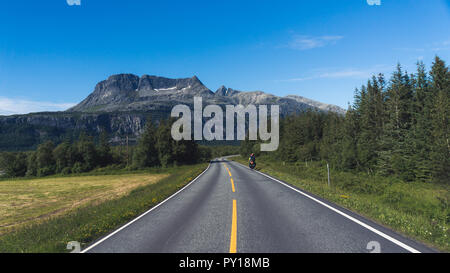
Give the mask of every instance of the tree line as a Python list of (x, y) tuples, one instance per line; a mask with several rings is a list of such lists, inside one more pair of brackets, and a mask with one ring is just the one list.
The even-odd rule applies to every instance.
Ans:
[[(171, 127), (173, 120), (160, 120), (158, 126), (149, 121), (135, 146), (111, 146), (108, 140), (108, 136), (105, 132), (101, 133), (99, 138), (96, 142), (93, 137), (82, 133), (76, 142), (65, 141), (57, 145), (50, 141), (40, 144), (35, 151), (21, 152), (6, 152), (0, 153), (0, 170), (8, 177), (15, 177), (32, 176), (40, 177), (55, 174), (66, 174), (87, 172), (95, 169), (109, 166), (116, 169), (124, 168), (133, 169), (141, 169), (151, 167), (167, 167), (182, 164), (192, 164), (209, 160), (212, 156), (216, 155), (211, 148), (198, 145), (193, 141), (174, 141), (171, 136)], [(219, 149), (226, 154), (228, 149)]]
[[(275, 159), (290, 162), (302, 162), (312, 160), (325, 160), (335, 168), (343, 170), (362, 171), (373, 174), (394, 175), (406, 181), (418, 180), (450, 183), (450, 145), (449, 141), (450, 131), (449, 119), (450, 115), (450, 72), (444, 61), (436, 56), (429, 73), (423, 63), (418, 61), (416, 73), (409, 74), (398, 65), (388, 81), (382, 73), (372, 77), (367, 83), (355, 91), (355, 100), (344, 116), (335, 113), (311, 111), (298, 115), (287, 117), (280, 122), (280, 145), (277, 152), (267, 154)], [(258, 142), (247, 140), (241, 143), (241, 153), (247, 156), (252, 152), (259, 154)]]

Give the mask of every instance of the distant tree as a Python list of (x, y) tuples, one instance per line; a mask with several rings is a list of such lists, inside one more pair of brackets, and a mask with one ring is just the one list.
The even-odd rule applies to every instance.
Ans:
[(173, 140), (172, 145), (173, 157), (174, 163), (179, 164), (191, 164), (197, 162), (199, 158), (198, 150), (198, 146), (194, 141), (188, 140), (183, 140), (177, 141)]
[(158, 154), (159, 163), (164, 167), (165, 167), (174, 162), (174, 158), (173, 143), (174, 141), (171, 136), (171, 128), (168, 120), (161, 120), (159, 125), (156, 131), (156, 144), (155, 146), (157, 150)]
[(27, 169), (26, 176), (36, 176), (37, 174), (38, 165), (37, 162), (37, 152), (35, 151), (31, 152), (30, 152), (27, 157)]
[(26, 154), (22, 152), (15, 153), (13, 152), (3, 152), (5, 153), (0, 153), (0, 171), (3, 171), (6, 176), (9, 177), (20, 177), (25, 175), (27, 170)]
[(222, 154), (217, 154), (213, 155), (214, 150), (215, 152), (215, 147), (213, 148), (202, 146), (198, 146), (198, 161), (201, 162), (206, 162), (212, 159), (214, 157), (212, 156), (217, 157), (222, 156)]
[(80, 171), (89, 171), (93, 169), (98, 166), (98, 158), (96, 148), (93, 140), (92, 137), (85, 135), (87, 134), (82, 134), (76, 145), (77, 152), (79, 156), (79, 160), (77, 160), (81, 165), (80, 169), (82, 170)]
[(53, 156), (55, 160), (56, 166), (56, 172), (60, 172), (65, 168), (70, 168), (72, 164), (71, 157), (71, 151), (72, 153), (71, 144), (68, 142), (64, 142), (60, 144), (53, 150)]
[(98, 156), (99, 160), (99, 165), (104, 166), (108, 166), (106, 165), (112, 164), (113, 160), (112, 156), (111, 149), (109, 142), (109, 138), (107, 132), (103, 130), (100, 135), (99, 141), (99, 145), (97, 149)]
[(49, 175), (55, 173), (55, 161), (53, 155), (53, 153), (54, 145), (52, 141), (48, 141), (44, 143), (39, 145), (37, 151), (36, 150), (37, 172), (37, 176), (44, 176)]
[(139, 139), (138, 144), (134, 152), (133, 159), (133, 166), (139, 168), (151, 167), (154, 166), (159, 165), (159, 161), (158, 152), (156, 148), (156, 129), (153, 123), (152, 123), (149, 118), (149, 122), (147, 122), (145, 130)]

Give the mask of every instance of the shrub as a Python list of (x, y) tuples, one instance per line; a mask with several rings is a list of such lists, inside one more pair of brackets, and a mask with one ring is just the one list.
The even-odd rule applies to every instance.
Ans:
[(38, 169), (37, 174), (38, 177), (41, 177), (49, 175), (54, 174), (54, 168), (49, 166), (45, 166), (47, 167), (40, 168)]
[(76, 162), (72, 168), (72, 173), (80, 173), (84, 172), (84, 170), (83, 166), (80, 162)]
[(66, 167), (62, 169), (61, 174), (66, 175), (70, 174), (72, 172), (72, 168), (68, 167)]

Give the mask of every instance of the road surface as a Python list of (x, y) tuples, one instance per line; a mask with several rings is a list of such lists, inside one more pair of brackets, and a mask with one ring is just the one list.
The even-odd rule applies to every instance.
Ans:
[(124, 226), (87, 247), (83, 252), (121, 252), (180, 253), (189, 252), (212, 253), (264, 253), (347, 252), (431, 252), (435, 251), (416, 242), (401, 236), (388, 229), (338, 206), (242, 165), (225, 159), (218, 159), (211, 162), (207, 170), (185, 187), (165, 201)]

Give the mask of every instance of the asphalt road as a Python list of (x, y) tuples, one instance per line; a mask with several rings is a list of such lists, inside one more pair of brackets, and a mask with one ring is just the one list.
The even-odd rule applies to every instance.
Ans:
[(207, 170), (184, 188), (159, 205), (117, 230), (86, 248), (83, 252), (147, 252), (170, 253), (198, 252), (203, 253), (217, 252), (221, 253), (238, 252), (244, 253), (329, 252), (369, 252), (373, 251), (388, 252), (435, 252), (412, 240), (406, 238), (349, 211), (310, 194), (276, 180), (235, 162), (219, 159), (212, 162)]

